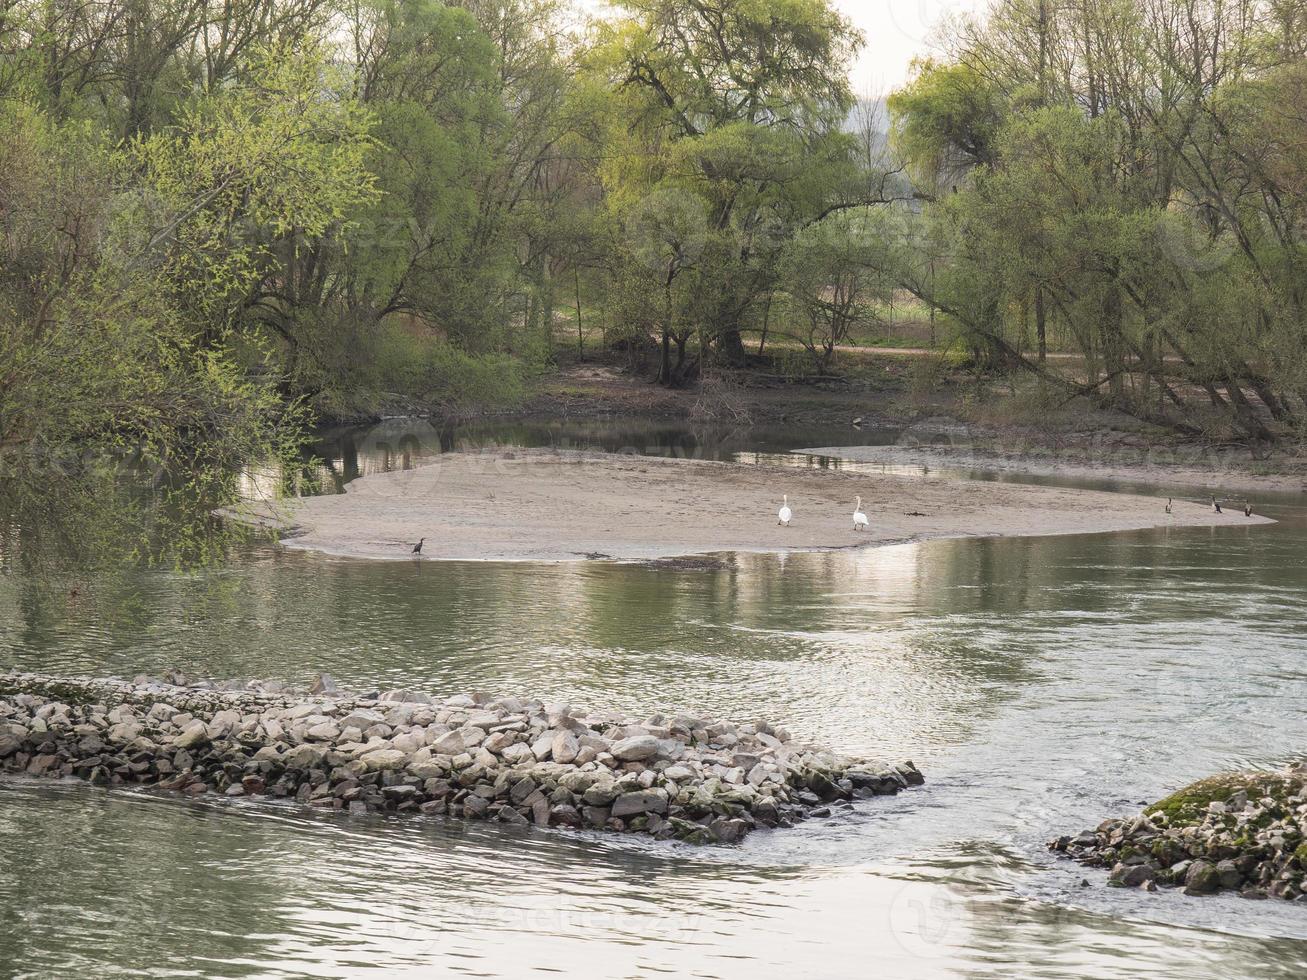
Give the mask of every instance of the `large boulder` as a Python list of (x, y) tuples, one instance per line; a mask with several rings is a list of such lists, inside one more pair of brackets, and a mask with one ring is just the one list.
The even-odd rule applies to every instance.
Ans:
[(648, 813), (666, 813), (668, 804), (665, 795), (655, 790), (643, 790), (620, 794), (613, 802), (611, 816), (616, 817), (625, 817)]
[(1195, 860), (1189, 867), (1184, 880), (1184, 895), (1206, 895), (1218, 891), (1221, 885), (1221, 876), (1216, 867), (1207, 861), (1201, 860)]
[(371, 772), (396, 770), (404, 767), (409, 757), (405, 752), (395, 749), (383, 749), (362, 755), (359, 760), (363, 763), (367, 771)]
[(616, 741), (609, 749), (610, 754), (619, 761), (639, 761), (650, 758), (657, 754), (659, 747), (659, 742), (656, 737), (649, 735), (639, 735)]
[(195, 720), (188, 724), (179, 735), (175, 737), (173, 741), (175, 746), (180, 749), (189, 749), (207, 744), (210, 739), (208, 728), (203, 721)]
[(555, 762), (562, 764), (572, 763), (576, 759), (580, 746), (575, 735), (570, 730), (561, 730), (553, 737), (551, 747), (552, 757)]

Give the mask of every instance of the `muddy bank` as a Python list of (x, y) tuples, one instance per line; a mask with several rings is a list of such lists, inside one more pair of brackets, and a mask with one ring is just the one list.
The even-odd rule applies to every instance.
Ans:
[(0, 769), (35, 776), (77, 777), (104, 786), (140, 785), (195, 796), (290, 798), (311, 806), (357, 814), (387, 812), (440, 815), (513, 824), (627, 831), (700, 844), (736, 842), (757, 827), (782, 827), (924, 782), (911, 761), (889, 766), (845, 757), (794, 740), (784, 728), (764, 721), (740, 724), (685, 715), (652, 715), (644, 719), (530, 699), (467, 694), (437, 699), (421, 692), (399, 691), (353, 696), (335, 692), (329, 679), (320, 679), (315, 693), (255, 684), (229, 689), (140, 678), (135, 681), (0, 674)]
[[(265, 510), (260, 517), (287, 532), (286, 546), (355, 557), (409, 559), (413, 543), (425, 538), (421, 556), (428, 559), (565, 561), (591, 559), (651, 560), (726, 552), (773, 552), (833, 549), (961, 536), (1021, 536), (1116, 531), (1168, 526), (1249, 526), (1269, 521), (1236, 513), (1215, 514), (1207, 505), (1177, 500), (1170, 515), (1163, 499), (1145, 496), (896, 475), (843, 473), (818, 467), (796, 455), (794, 466), (750, 465), (581, 452), (497, 451), (443, 454), (412, 470), (375, 474), (349, 483), (345, 494), (316, 497)], [(859, 496), (869, 524), (855, 531), (852, 514)], [(788, 526), (778, 525), (778, 510), (786, 496), (794, 516)]]

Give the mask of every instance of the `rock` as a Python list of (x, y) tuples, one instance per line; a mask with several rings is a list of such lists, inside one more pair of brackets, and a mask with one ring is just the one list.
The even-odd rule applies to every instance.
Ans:
[(402, 768), (408, 760), (408, 755), (402, 751), (395, 749), (383, 749), (368, 753), (359, 757), (367, 772), (393, 771)]
[(333, 677), (328, 673), (323, 672), (317, 675), (310, 687), (310, 694), (317, 695), (336, 693), (337, 687)]
[(1145, 864), (1137, 864), (1131, 865), (1119, 864), (1114, 867), (1108, 883), (1120, 887), (1137, 887), (1155, 878), (1155, 870)]
[(550, 810), (550, 822), (557, 825), (573, 827), (579, 826), (582, 821), (581, 815), (574, 806), (567, 804), (554, 804)]
[[(514, 825), (589, 826), (703, 843), (739, 841), (753, 826), (790, 826), (829, 796), (841, 807), (852, 794), (875, 795), (875, 787), (908, 785), (911, 763), (875, 775), (849, 760), (781, 740), (780, 731), (764, 723), (740, 726), (653, 714), (642, 722), (615, 712), (592, 712), (520, 699), (461, 695), (439, 702), (414, 691), (346, 697), (327, 679), (315, 686), (312, 700), (277, 682), (233, 681), (179, 688), (145, 677), (137, 687), (117, 680), (85, 681), (2, 674), (5, 690), (28, 683), (36, 692), (0, 696), (0, 757), (8, 768), (40, 775), (76, 775), (101, 785), (144, 784), (195, 795), (216, 791), (232, 797), (265, 795), (358, 814), (380, 809), (492, 819)], [(1302, 876), (1295, 865), (1292, 877), (1265, 881), (1273, 894), (1299, 895)], [(47, 682), (61, 697), (40, 693)], [(77, 698), (62, 696), (83, 684)]]
[(341, 734), (341, 729), (335, 724), (331, 722), (324, 722), (308, 729), (306, 733), (308, 739), (315, 741), (332, 742), (338, 740)]
[(534, 761), (535, 757), (530, 746), (524, 743), (515, 743), (504, 749), (502, 755), (505, 761), (513, 765), (529, 761)]
[(549, 731), (545, 731), (531, 742), (531, 752), (538, 761), (545, 761), (551, 758), (554, 737), (553, 733)]
[(585, 803), (592, 807), (608, 807), (620, 793), (615, 783), (609, 781), (593, 784), (585, 790), (582, 797)]
[(174, 746), (180, 749), (190, 749), (204, 745), (209, 742), (209, 734), (208, 729), (204, 722), (198, 720), (189, 724), (173, 741)]
[(356, 728), (361, 732), (371, 727), (385, 722), (385, 716), (374, 710), (363, 708), (356, 708), (345, 715), (338, 723), (341, 729)]
[(575, 735), (570, 730), (564, 730), (557, 733), (553, 738), (551, 748), (553, 760), (561, 765), (573, 762), (576, 758), (581, 748)]
[(659, 748), (658, 739), (650, 735), (638, 735), (615, 742), (609, 750), (614, 759), (621, 761), (637, 761), (647, 759), (655, 755)]
[(668, 804), (664, 794), (653, 790), (643, 790), (621, 794), (613, 801), (611, 816), (616, 817), (627, 817), (651, 812), (660, 814), (666, 812)]
[(1191, 864), (1184, 878), (1184, 894), (1189, 895), (1203, 895), (1215, 892), (1221, 887), (1221, 877), (1215, 866), (1206, 861), (1196, 860)]
[(467, 747), (460, 731), (452, 731), (440, 737), (430, 746), (433, 752), (442, 755), (456, 756), (465, 752)]
[(748, 825), (741, 819), (735, 819), (717, 818), (709, 824), (708, 831), (717, 842), (726, 844), (738, 842), (748, 831)]
[(1221, 889), (1238, 889), (1244, 882), (1244, 875), (1235, 860), (1226, 859), (1218, 862), (1215, 867)]

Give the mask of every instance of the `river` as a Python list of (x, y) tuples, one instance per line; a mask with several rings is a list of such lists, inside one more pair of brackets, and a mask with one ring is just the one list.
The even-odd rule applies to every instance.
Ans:
[[(328, 670), (344, 688), (401, 687), (522, 694), (600, 706), (701, 710), (739, 720), (766, 718), (842, 751), (915, 761), (927, 776), (926, 787), (859, 805), (854, 814), (750, 836), (741, 847), (707, 849), (570, 832), (522, 831), (436, 819), (338, 818), (283, 804), (180, 799), (29, 779), (0, 778), (0, 976), (440, 976), (951, 977), (1301, 977), (1307, 968), (1307, 909), (1297, 904), (1106, 889), (1105, 874), (1051, 858), (1044, 841), (1129, 812), (1190, 780), (1230, 767), (1271, 767), (1303, 754), (1307, 741), (1307, 513), (1296, 495), (1258, 500), (1279, 525), (1037, 538), (948, 540), (840, 553), (738, 556), (686, 570), (598, 562), (561, 565), (351, 561), (251, 544), (225, 565), (196, 573), (147, 568), (70, 587), (0, 558), (0, 667), (131, 676), (174, 668), (205, 676), (303, 680)], [(485, 442), (574, 445), (854, 468), (851, 464), (778, 454), (798, 446), (885, 441), (891, 434), (807, 431), (713, 433), (631, 424), (487, 427), (449, 433), (393, 422), (374, 431), (325, 434), (326, 487), (460, 445)]]

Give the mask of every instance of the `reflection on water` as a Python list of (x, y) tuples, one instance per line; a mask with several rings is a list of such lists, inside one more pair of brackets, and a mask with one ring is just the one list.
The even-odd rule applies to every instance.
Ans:
[(689, 427), (682, 423), (627, 420), (592, 422), (527, 422), (444, 425), (423, 420), (395, 419), (372, 425), (343, 427), (322, 431), (310, 449), (315, 467), (309, 467), (323, 492), (342, 492), (346, 483), (368, 474), (410, 469), (442, 453), (504, 447), (540, 447), (712, 460), (753, 461), (763, 455), (771, 461), (818, 467), (843, 467), (842, 461), (783, 455), (823, 437), (837, 439), (841, 445), (885, 445), (894, 442), (895, 431), (849, 427), (730, 427), (717, 424)]
[[(632, 564), (367, 563), (256, 547), (228, 568), (187, 575), (148, 570), (91, 583), (73, 595), (15, 573), (0, 578), (0, 666), (128, 675), (177, 667), (202, 675), (304, 678), (327, 669), (344, 685), (526, 693), (596, 705), (699, 709), (740, 719), (764, 716), (844, 750), (918, 761), (930, 780), (924, 789), (867, 804), (858, 814), (751, 837), (743, 848), (707, 851), (606, 838), (416, 820), (326, 818), (289, 806), (184, 801), (23, 780), (0, 780), (0, 974), (130, 976), (152, 967), (204, 975), (517, 975), (536, 970), (588, 975), (815, 976), (1300, 976), (1307, 965), (1307, 916), (1295, 905), (1106, 890), (1102, 875), (1050, 860), (1043, 840), (1131, 809), (1171, 787), (1231, 765), (1274, 766), (1307, 746), (1307, 667), (1302, 656), (1307, 521), (1294, 498), (1266, 508), (1279, 526), (1071, 537), (939, 541), (858, 552), (732, 557), (722, 567), (683, 572)], [(388, 465), (377, 448), (320, 455), (346, 476), (404, 462), (398, 438)], [(685, 451), (728, 456), (742, 448), (681, 433)], [(577, 445), (597, 435), (509, 433), (518, 442)], [(650, 436), (642, 429), (610, 433), (612, 451)]]

